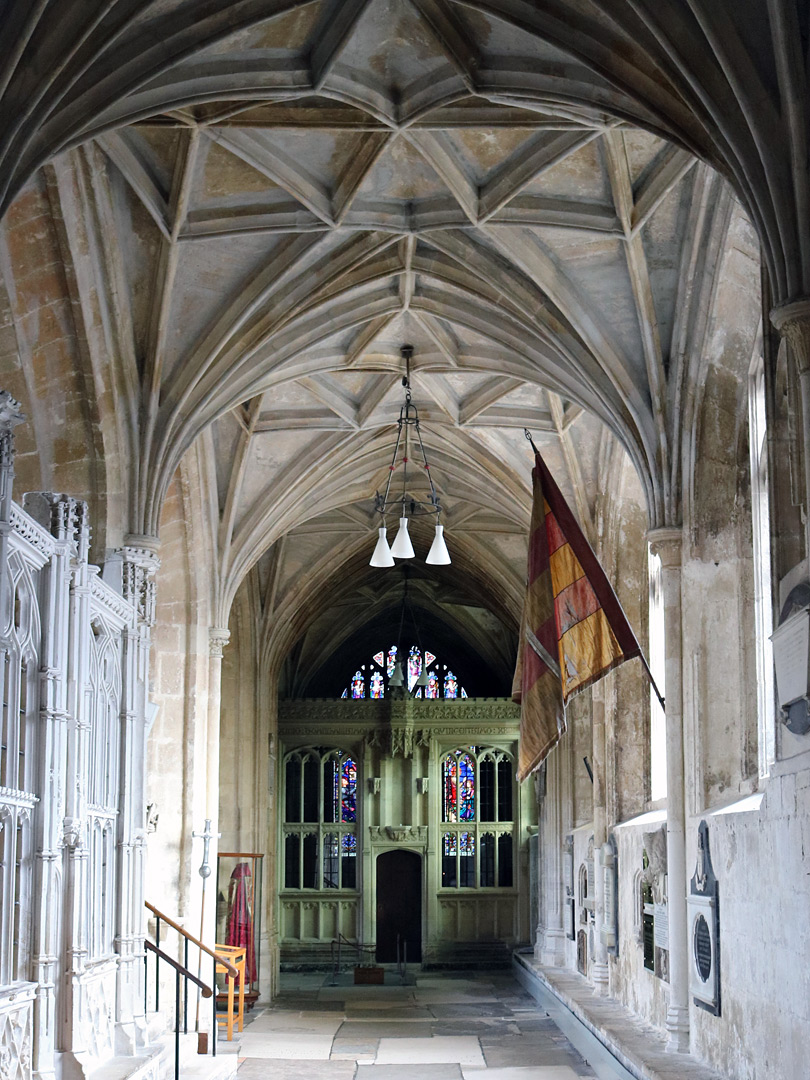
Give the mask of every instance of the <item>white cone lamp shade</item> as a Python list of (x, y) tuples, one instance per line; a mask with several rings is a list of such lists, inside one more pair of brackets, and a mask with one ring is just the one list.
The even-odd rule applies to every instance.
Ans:
[(399, 529), (391, 549), (391, 553), (394, 558), (406, 559), (415, 557), (415, 553), (409, 536), (408, 527), (408, 520), (406, 516), (399, 519)]
[(428, 683), (428, 674), (426, 665), (423, 663), (422, 669), (416, 683), (414, 688), (420, 688), (427, 687)]
[(386, 527), (381, 527), (378, 531), (379, 537), (369, 565), (376, 567), (390, 567), (395, 565), (391, 550), (386, 539)]
[(450, 556), (443, 535), (443, 525), (437, 524), (435, 528), (435, 536), (426, 560), (426, 564), (437, 565), (446, 565), (451, 563)]
[(403, 675), (401, 661), (396, 661), (393, 671), (389, 679), (389, 687), (399, 687), (403, 686)]

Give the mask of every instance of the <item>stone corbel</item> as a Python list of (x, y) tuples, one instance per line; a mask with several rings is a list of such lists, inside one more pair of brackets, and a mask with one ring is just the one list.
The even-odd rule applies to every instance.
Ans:
[(63, 825), (63, 834), (62, 838), (63, 846), (72, 852), (80, 849), (83, 847), (81, 823), (75, 819), (70, 818), (66, 818)]
[(121, 549), (122, 565), (122, 591), (126, 600), (135, 607), (141, 620), (149, 627), (154, 626), (156, 595), (155, 576), (160, 566), (160, 560), (157, 553), (159, 542), (155, 537), (136, 535), (127, 535), (125, 546)]
[(222, 658), (225, 646), (229, 643), (230, 637), (230, 632), (228, 628), (212, 627), (209, 630), (209, 653), (211, 657)]

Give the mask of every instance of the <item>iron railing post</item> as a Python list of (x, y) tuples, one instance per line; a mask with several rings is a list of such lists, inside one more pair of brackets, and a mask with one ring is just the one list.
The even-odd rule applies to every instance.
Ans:
[(212, 1039), (212, 1056), (215, 1057), (217, 1053), (217, 1037), (218, 1033), (217, 1012), (217, 997), (218, 993), (216, 981), (216, 961), (214, 958), (213, 963), (213, 982), (212, 980), (213, 993), (212, 997), (213, 1001), (213, 1016)]
[[(155, 1011), (159, 1013), (159, 963), (156, 956), (155, 967)], [(155, 943), (158, 948), (160, 947), (160, 918), (156, 918), (156, 926)]]
[[(184, 1029), (184, 1034), (188, 1034), (188, 980), (184, 979), (184, 1002), (183, 1007)], [(188, 939), (184, 938), (184, 966), (188, 971)]]
[(175, 1005), (175, 1065), (174, 1074), (175, 1080), (179, 1080), (179, 1063), (180, 1041), (180, 974), (179, 970), (176, 974)]

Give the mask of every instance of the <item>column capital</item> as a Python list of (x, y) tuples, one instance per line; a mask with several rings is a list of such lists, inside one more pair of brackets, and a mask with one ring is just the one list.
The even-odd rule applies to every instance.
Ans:
[(682, 561), (683, 531), (681, 527), (672, 527), (668, 526), (649, 530), (646, 536), (653, 554), (659, 556), (664, 568), (680, 567)]
[(216, 627), (209, 627), (209, 656), (221, 658), (225, 647), (229, 642), (230, 638), (230, 630), (226, 628)]
[(788, 343), (800, 374), (810, 370), (810, 297), (805, 297), (773, 308), (770, 313), (771, 321), (780, 334)]

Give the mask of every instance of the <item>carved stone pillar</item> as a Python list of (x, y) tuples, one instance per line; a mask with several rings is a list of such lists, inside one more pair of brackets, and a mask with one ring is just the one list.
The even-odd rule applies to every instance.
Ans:
[[(542, 964), (549, 966), (562, 966), (564, 959), (565, 933), (563, 924), (562, 807), (562, 756), (558, 745), (546, 759), (545, 790), (539, 801), (540, 814), (539, 851), (541, 889), (538, 931), (535, 954)], [(543, 791), (541, 779), (539, 792)]]
[(786, 342), (798, 374), (801, 400), (802, 415), (801, 420), (805, 491), (804, 502), (805, 544), (805, 557), (810, 556), (810, 298), (806, 298), (774, 308), (770, 314), (771, 321)]
[[(222, 627), (211, 627), (209, 631), (209, 658), (207, 736), (205, 817), (212, 821), (214, 835), (210, 850), (211, 866), (216, 868), (219, 803), (220, 723), (221, 717), (221, 675), (223, 651), (230, 639), (230, 630)], [(215, 911), (216, 906), (215, 895), (206, 899), (204, 941), (208, 944), (214, 945), (216, 928)]]
[(667, 1050), (671, 1052), (689, 1052), (688, 963), (687, 910), (686, 906), (687, 880), (685, 852), (685, 812), (684, 741), (682, 707), (682, 620), (681, 616), (682, 530), (678, 528), (659, 528), (647, 534), (653, 552), (660, 556), (662, 567), (662, 585), (665, 621), (665, 681), (667, 780), (667, 857), (669, 880), (669, 952), (670, 998), (666, 1024), (669, 1035)]
[[(593, 787), (594, 849), (598, 855), (607, 840), (606, 813), (605, 766), (605, 705), (602, 687), (594, 688), (592, 698), (593, 772)], [(600, 864), (595, 875), (595, 940), (592, 972), (594, 985), (594, 994), (605, 997), (609, 992), (609, 968), (607, 948), (602, 931), (605, 918), (605, 895), (604, 876)]]
[(132, 617), (123, 634), (121, 711), (122, 731), (122, 759), (126, 764), (120, 796), (117, 843), (118, 867), (116, 946), (119, 957), (116, 1002), (117, 1053), (133, 1054), (147, 1042), (147, 1034), (143, 1003), (144, 896), (146, 808), (146, 755), (149, 672), (152, 627), (155, 616), (155, 576), (160, 565), (157, 538), (129, 535), (119, 554), (122, 573), (122, 591), (132, 610)]

